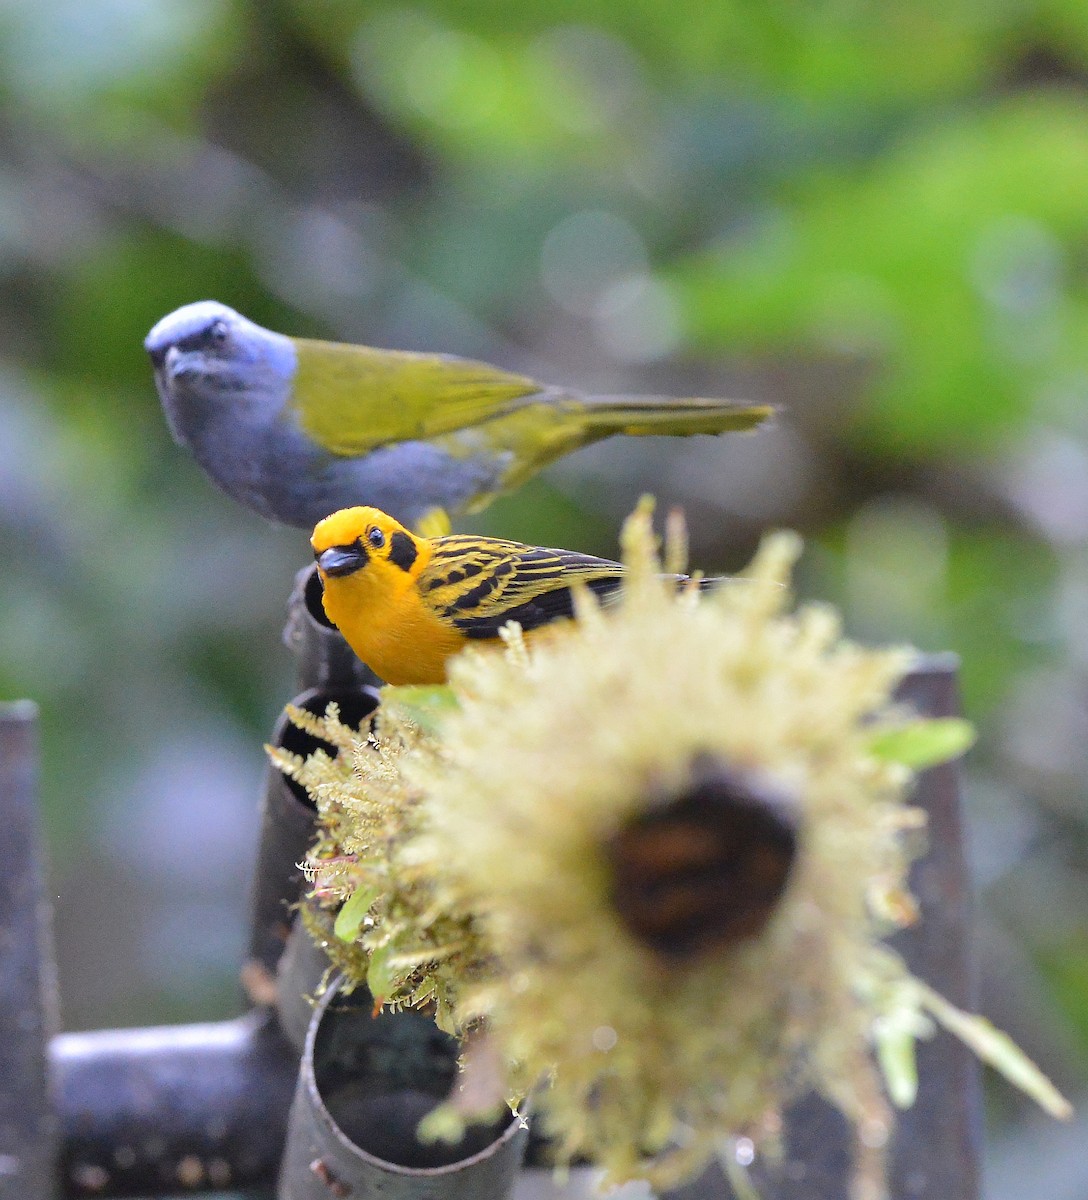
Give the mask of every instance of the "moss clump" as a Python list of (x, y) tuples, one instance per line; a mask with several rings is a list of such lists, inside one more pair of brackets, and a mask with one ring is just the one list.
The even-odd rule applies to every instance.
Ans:
[[(433, 1004), (442, 1026), (460, 1032), (484, 1028), (505, 1069), (501, 1087), (515, 1096), (548, 1079), (540, 1108), (561, 1160), (583, 1155), (605, 1167), (612, 1182), (641, 1176), (662, 1187), (692, 1174), (739, 1136), (773, 1152), (784, 1105), (813, 1088), (838, 1105), (856, 1129), (858, 1194), (880, 1195), (892, 1115), (877, 1060), (897, 1101), (910, 1102), (913, 1041), (948, 1013), (881, 941), (916, 917), (906, 878), (924, 819), (907, 801), (913, 766), (926, 763), (927, 730), (892, 703), (891, 694), (914, 657), (908, 649), (869, 650), (842, 639), (837, 615), (821, 605), (792, 611), (788, 580), (800, 543), (787, 534), (769, 536), (746, 575), (701, 593), (664, 584), (647, 507), (626, 524), (623, 549), (630, 572), (618, 604), (604, 611), (586, 594), (574, 622), (530, 651), (512, 628), (505, 653), (469, 650), (451, 664), (451, 704), (419, 706), (419, 697), (388, 692), (376, 735), (350, 744), (351, 754), (286, 764), (314, 792), (325, 828), (313, 861), (319, 891), (332, 898), (353, 896), (354, 913), (340, 931), (368, 955), (370, 990), (389, 1003)], [(767, 914), (738, 937), (697, 937), (679, 954), (644, 936), (617, 904), (615, 839), (639, 820), (704, 786), (708, 769), (766, 795), (798, 835), (786, 885)], [(933, 758), (963, 748), (963, 729), (934, 723)], [(669, 569), (679, 568), (683, 537), (675, 527), (665, 554)]]
[(427, 796), (409, 782), (403, 764), (438, 753), (438, 742), (386, 703), (378, 713), (375, 730), (366, 736), (342, 724), (335, 704), (323, 718), (291, 708), (290, 717), (302, 728), (337, 748), (335, 757), (320, 749), (305, 760), (275, 747), (266, 748), (278, 767), (305, 786), (319, 809), (319, 837), (305, 864), (317, 904), (303, 907), (304, 920), (350, 983), (367, 985), (378, 1004), (391, 1008), (414, 1007), (432, 1009), (440, 1027), (451, 1033), (462, 1031), (452, 1012), (459, 988), (479, 974), (487, 951), (469, 911), (449, 907), (439, 896), (441, 876), (415, 852), (417, 841), (428, 826)]

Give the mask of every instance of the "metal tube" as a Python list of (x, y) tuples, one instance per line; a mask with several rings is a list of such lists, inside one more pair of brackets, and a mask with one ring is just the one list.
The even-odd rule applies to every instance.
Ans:
[(51, 915), (45, 889), (44, 868), (37, 809), (37, 707), (27, 701), (0, 706), (0, 910), (0, 1196), (5, 1200), (51, 1200), (55, 1195), (57, 1129), (47, 1073), (46, 1046), (57, 1025), (57, 990), (51, 934)]
[(424, 1144), (415, 1137), (419, 1121), (451, 1092), (457, 1073), (458, 1043), (436, 1027), (429, 1017), (413, 1011), (372, 1015), (370, 996), (357, 992), (345, 997), (334, 984), (318, 1004), (310, 1024), (291, 1112), (277, 1200), (327, 1200), (331, 1197), (379, 1196), (394, 1200), (501, 1200), (511, 1194), (528, 1134), (522, 1119), (508, 1115), (493, 1125), (471, 1125), (461, 1142)]
[(325, 614), (322, 601), (322, 587), (315, 564), (296, 573), (293, 591), (288, 602), (288, 620), (283, 633), (284, 642), (298, 659), (298, 686), (300, 690), (319, 687), (336, 688), (359, 686), (380, 686), (382, 681), (359, 660)]
[[(250, 904), (250, 942), (242, 973), (243, 986), (252, 1004), (277, 1004), (284, 982), (275, 980), (275, 971), (293, 924), (291, 909), (302, 892), (303, 876), (299, 866), (313, 840), (316, 813), (304, 788), (270, 767), (267, 775), (261, 806), (261, 824)], [(357, 658), (323, 612), (321, 581), (313, 565), (296, 573), (282, 640), (297, 657), (299, 687), (305, 690), (290, 703), (320, 716), (332, 700), (339, 705), (343, 721), (357, 727), (377, 708), (379, 679)], [(271, 743), (305, 757), (319, 747), (332, 748), (296, 728), (283, 713), (272, 730)], [(292, 1042), (301, 1050), (309, 1008), (295, 1023), (288, 1014), (286, 1027), (292, 1031)], [(284, 1010), (291, 1014), (307, 999), (300, 995), (289, 998)]]
[[(437, 1164), (413, 1137), (419, 1117), (449, 1088), (457, 1048), (420, 1013), (385, 1014), (372, 1021), (367, 1000), (341, 1001), (326, 1022), (334, 993), (324, 999), (310, 1026), (301, 1076), (295, 1086), (297, 1059), (267, 1011), (219, 1024), (60, 1035), (44, 1048), (56, 1001), (34, 806), (34, 706), (0, 707), (0, 850), (6, 863), (0, 885), (0, 1199), (52, 1200), (56, 1137), (45, 1066), (48, 1060), (63, 1146), (61, 1184), (65, 1197), (130, 1196), (268, 1186), (275, 1176), (295, 1091), (279, 1200), (326, 1200), (328, 1195), (380, 1195), (399, 1200), (499, 1200), (512, 1186), (525, 1135), (516, 1122), (490, 1129)], [(914, 1107), (901, 1115), (892, 1155), (892, 1195), (898, 1200), (978, 1200), (979, 1074), (971, 1055), (945, 1033), (919, 1048), (920, 1093)], [(915, 971), (955, 1003), (969, 1007), (972, 987), (966, 956), (969, 913), (955, 764), (942, 765), (922, 774), (914, 799), (930, 816), (930, 852), (915, 865), (912, 883), (922, 909), (922, 921), (895, 940)], [(825, 1103), (810, 1098), (789, 1113), (785, 1161), (774, 1175), (756, 1173), (763, 1200), (842, 1200), (849, 1175), (849, 1133), (842, 1118)], [(954, 658), (925, 659), (899, 692), (925, 714), (943, 716), (957, 712)], [(723, 1200), (731, 1194), (717, 1170), (670, 1195), (676, 1200)], [(557, 1194), (548, 1182), (539, 1195)]]
[(273, 1016), (262, 1009), (241, 1018), (219, 1023), (64, 1034), (53, 1039), (49, 1053), (63, 1138), (62, 1181), (65, 1197), (130, 1197), (245, 1188), (272, 1183), (282, 1151), (288, 1110), (295, 1082), (297, 1059), (281, 1036)]
[[(949, 1033), (941, 1031), (917, 1047), (919, 1089), (914, 1105), (898, 1114), (891, 1147), (889, 1191), (894, 1200), (978, 1200), (980, 1186), (981, 1107), (979, 1065), (969, 1050)], [(955, 1004), (970, 1008), (973, 994), (969, 946), (970, 907), (959, 794), (959, 767), (954, 761), (934, 767), (920, 774), (912, 801), (927, 812), (928, 852), (913, 864), (910, 887), (919, 903), (920, 921), (891, 940), (914, 972)], [(839, 1200), (848, 1193), (850, 1132), (844, 1118), (826, 1102), (810, 1096), (788, 1114), (785, 1138), (787, 1157), (779, 1172), (757, 1175), (762, 1200)], [(898, 688), (897, 698), (925, 716), (946, 717), (960, 713), (956, 678), (958, 658), (949, 654), (924, 657)]]
[[(323, 979), (330, 971), (332, 963), (324, 948), (311, 934), (301, 919), (296, 918), (277, 968), (276, 1007), (281, 1029), (297, 1054), (301, 1055), (314, 1009), (316, 996)], [(303, 906), (312, 902), (304, 899)]]
[[(919, 1090), (914, 1106), (899, 1115), (892, 1157), (892, 1195), (909, 1200), (977, 1200), (981, 1190), (982, 1101), (979, 1062), (972, 1053), (949, 1033), (943, 1031), (917, 1047)], [(934, 767), (920, 775), (914, 801), (928, 813), (927, 853), (912, 866), (911, 888), (920, 905), (921, 921), (892, 940), (913, 971), (958, 1007), (971, 1009), (975, 1001), (975, 981), (971, 950), (972, 917), (969, 875), (965, 855), (959, 764), (951, 761)], [(897, 696), (928, 717), (948, 717), (960, 714), (956, 655), (928, 655), (902, 683)]]
[[(258, 1003), (271, 998), (272, 976), (291, 927), (291, 906), (299, 900), (304, 880), (300, 866), (314, 837), (316, 812), (304, 788), (275, 769), (269, 767), (262, 802), (261, 824), (250, 906), (250, 941), (243, 978), (251, 998)], [(293, 699), (292, 705), (322, 716), (330, 702), (338, 703), (343, 721), (355, 727), (367, 719), (378, 705), (377, 690), (356, 685), (339, 688), (314, 688)], [(304, 757), (320, 747), (332, 752), (334, 748), (296, 727), (283, 713), (275, 725), (271, 739), (274, 744)]]

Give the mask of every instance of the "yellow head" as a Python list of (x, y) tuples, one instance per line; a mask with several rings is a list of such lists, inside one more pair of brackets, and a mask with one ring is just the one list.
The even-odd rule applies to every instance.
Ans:
[(317, 524), (311, 540), (323, 586), (323, 605), (328, 618), (336, 625), (358, 657), (388, 683), (443, 683), (446, 659), (466, 640), (454, 627), (444, 623), (423, 600), (416, 583), (432, 554), (431, 542), (416, 537), (390, 516), (372, 507), (356, 507), (335, 512)]
[(311, 543), (323, 582), (354, 575), (370, 566), (395, 567), (399, 572), (410, 573), (419, 555), (420, 546), (418, 540), (396, 520), (376, 508), (360, 506), (337, 511), (319, 522), (313, 532)]

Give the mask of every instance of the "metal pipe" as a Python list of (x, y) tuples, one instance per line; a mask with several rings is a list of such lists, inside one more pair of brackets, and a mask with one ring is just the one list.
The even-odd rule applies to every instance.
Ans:
[(239, 1019), (217, 1023), (63, 1034), (53, 1039), (49, 1052), (63, 1141), (61, 1177), (65, 1197), (130, 1197), (268, 1186), (274, 1178), (282, 1151), (287, 1117), (297, 1071), (297, 1058), (283, 1039), (273, 1016), (266, 1010), (257, 1010)]
[(0, 1196), (5, 1200), (51, 1200), (55, 1195), (57, 1129), (47, 1073), (46, 1047), (57, 1025), (57, 989), (51, 933), (51, 914), (45, 890), (44, 865), (37, 809), (37, 707), (25, 701), (0, 706), (0, 911)]
[(322, 600), (322, 585), (314, 564), (296, 573), (293, 590), (288, 602), (288, 620), (283, 633), (284, 642), (297, 657), (299, 690), (319, 687), (336, 688), (359, 686), (380, 686), (382, 681), (364, 664), (359, 660), (324, 612)]
[(343, 995), (334, 984), (320, 1001), (310, 1023), (291, 1112), (277, 1200), (329, 1200), (329, 1196), (379, 1196), (394, 1200), (503, 1200), (513, 1189), (528, 1132), (522, 1120), (509, 1114), (492, 1125), (470, 1125), (460, 1143), (421, 1143), (415, 1135), (420, 1120), (449, 1094), (457, 1075), (458, 1042), (440, 1031), (429, 1017), (414, 1011), (372, 1014), (370, 997), (363, 992)]
[[(307, 1033), (314, 1010), (316, 998), (323, 979), (330, 973), (332, 962), (324, 948), (325, 943), (317, 942), (301, 919), (296, 918), (277, 967), (276, 1008), (281, 1030), (299, 1056), (303, 1051)], [(313, 901), (303, 900), (304, 907)]]
[[(273, 1005), (281, 1000), (282, 988), (295, 983), (276, 979), (275, 971), (293, 925), (291, 910), (302, 892), (303, 876), (299, 867), (314, 837), (316, 814), (306, 790), (271, 767), (267, 774), (261, 805), (261, 824), (250, 904), (250, 939), (241, 977), (250, 1003)], [(288, 619), (283, 632), (284, 643), (296, 656), (299, 687), (303, 692), (290, 703), (318, 715), (323, 715), (330, 700), (338, 703), (344, 722), (358, 726), (377, 708), (379, 679), (359, 660), (323, 612), (321, 581), (314, 565), (297, 572), (288, 604)], [(271, 735), (271, 743), (305, 757), (319, 747), (333, 749), (297, 728), (282, 713)], [(292, 1044), (300, 1051), (309, 1014), (308, 993), (284, 998)], [(303, 933), (299, 948), (309, 941)], [(307, 1011), (295, 1013), (304, 1004)]]
[[(917, 1047), (919, 1089), (915, 1103), (898, 1116), (890, 1173), (892, 1194), (905, 1200), (977, 1200), (981, 1190), (982, 1105), (980, 1067), (973, 1053), (944, 1030)], [(920, 774), (913, 801), (927, 813), (927, 852), (912, 865), (911, 888), (920, 906), (920, 920), (891, 941), (914, 972), (958, 1007), (972, 1010), (975, 1000), (970, 879), (966, 863), (959, 763), (947, 761)], [(951, 654), (926, 656), (900, 686), (896, 697), (927, 717), (951, 717), (961, 712), (957, 680), (958, 658)]]
[[(274, 999), (274, 972), (291, 927), (291, 907), (299, 900), (304, 880), (300, 866), (314, 837), (316, 811), (304, 788), (271, 766), (267, 773), (261, 811), (261, 823), (250, 905), (250, 942), (242, 977), (251, 1000), (261, 1003)], [(379, 704), (377, 690), (359, 685), (314, 688), (294, 698), (292, 705), (321, 716), (330, 702), (338, 703), (343, 721), (356, 727), (368, 718)], [(334, 747), (297, 728), (283, 713), (274, 726), (271, 743), (304, 757), (320, 747), (334, 754)]]
[[(451, 1153), (461, 1161), (434, 1162), (413, 1137), (419, 1116), (446, 1093), (457, 1049), (420, 1013), (385, 1014), (372, 1021), (367, 1000), (341, 1001), (327, 1023), (331, 991), (313, 1019), (296, 1088), (296, 1057), (267, 1011), (217, 1024), (60, 1035), (44, 1048), (56, 1005), (34, 802), (34, 706), (0, 709), (0, 907), (0, 1199), (52, 1200), (57, 1129), (49, 1113), (54, 1101), (63, 1151), (60, 1188), (64, 1197), (125, 1196), (267, 1187), (276, 1176), (295, 1091), (279, 1200), (314, 1200), (341, 1195), (382, 1195), (398, 1200), (496, 1200), (510, 1192), (525, 1135), (516, 1123), (493, 1128)], [(948, 1035), (919, 1046), (920, 1093), (914, 1107), (901, 1115), (892, 1153), (892, 1192), (896, 1200), (978, 1200), (979, 1106), (978, 1069), (970, 1054)], [(966, 954), (969, 912), (955, 763), (922, 773), (914, 800), (929, 814), (930, 850), (915, 866), (912, 881), (923, 920), (895, 940), (917, 974), (959, 1005), (970, 1006), (971, 980)], [(809, 1098), (789, 1113), (785, 1160), (774, 1175), (756, 1173), (763, 1200), (841, 1200), (849, 1184), (849, 1133), (842, 1118), (824, 1102)], [(954, 658), (926, 659), (904, 683), (899, 696), (927, 715), (944, 716), (957, 712)], [(730, 1194), (717, 1170), (672, 1194), (674, 1200), (725, 1200)], [(534, 1171), (541, 1195), (559, 1194)]]

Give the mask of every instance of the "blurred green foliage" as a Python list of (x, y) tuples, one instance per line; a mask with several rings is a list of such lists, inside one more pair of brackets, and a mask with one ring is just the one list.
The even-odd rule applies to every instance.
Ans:
[(267, 526), (214, 491), (166, 433), (139, 342), (154, 320), (180, 303), (211, 296), (284, 331), (480, 355), (594, 388), (743, 393), (781, 406), (777, 428), (747, 440), (611, 443), (582, 452), (477, 520), (480, 530), (612, 554), (619, 521), (644, 489), (688, 510), (696, 565), (712, 570), (741, 566), (768, 525), (793, 525), (809, 539), (802, 591), (842, 604), (854, 635), (962, 653), (965, 701), (982, 737), (967, 766), (985, 1007), (1072, 1092), (1083, 1086), (1088, 1040), (1088, 831), (1083, 797), (1088, 741), (1088, 8), (1068, 0), (715, 4), (677, 8), (651, 0), (539, 3), (256, 0), (49, 0), (0, 8), (0, 694), (33, 696), (44, 706), (46, 804), (57, 885), (66, 1019), (76, 1025), (210, 1015), (230, 1008), (263, 736), (291, 689), (291, 663), (277, 642), (292, 571), (308, 557), (303, 535)]
[(795, 181), (781, 210), (727, 238), (681, 270), (689, 325), (702, 345), (730, 344), (761, 352), (791, 344), (809, 352), (853, 355), (873, 364), (866, 409), (856, 417), (859, 443), (893, 454), (969, 453), (1013, 432), (1031, 417), (1062, 421), (1088, 330), (1085, 282), (1074, 261), (1085, 232), (1084, 194), (1088, 193), (1088, 102), (1071, 92), (1012, 99), (994, 107), (951, 114), (856, 168), (833, 173), (818, 167)]

